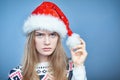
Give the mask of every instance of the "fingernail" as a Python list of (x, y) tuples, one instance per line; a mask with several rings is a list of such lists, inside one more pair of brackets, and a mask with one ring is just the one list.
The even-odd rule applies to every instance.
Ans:
[(77, 49), (73, 49), (74, 52), (78, 50)]

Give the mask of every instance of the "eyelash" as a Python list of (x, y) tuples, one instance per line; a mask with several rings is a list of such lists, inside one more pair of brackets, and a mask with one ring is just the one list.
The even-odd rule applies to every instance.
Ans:
[(56, 35), (56, 33), (51, 33), (50, 35), (51, 37), (55, 37)]
[(35, 35), (39, 38), (43, 38), (44, 36), (44, 34), (42, 33), (38, 33)]
[(45, 34), (39, 33), (37, 34), (35, 35), (37, 36), (43, 36)]

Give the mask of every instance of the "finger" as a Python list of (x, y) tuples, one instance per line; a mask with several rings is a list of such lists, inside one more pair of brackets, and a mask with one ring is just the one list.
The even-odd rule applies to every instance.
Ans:
[(74, 52), (75, 53), (79, 53), (83, 52), (83, 49), (79, 49)]
[(75, 45), (77, 46), (73, 47), (73, 49), (78, 48), (84, 47), (83, 46), (79, 44), (80, 45)]
[(70, 50), (74, 50), (72, 51), (77, 50), (83, 48), (83, 46), (81, 45), (77, 45)]
[(81, 56), (82, 54), (82, 50), (78, 50), (72, 55)]
[(87, 46), (86, 45), (85, 41), (81, 38), (80, 37), (81, 45)]
[(77, 55), (75, 56), (80, 55), (78, 56), (82, 55), (83, 51), (84, 53), (83, 49), (80, 49), (76, 50), (71, 50), (71, 54), (73, 55)]
[(71, 50), (72, 55), (77, 55), (75, 56), (80, 55), (78, 56), (83, 55), (87, 55), (87, 51), (83, 49), (79, 49), (75, 51)]
[(84, 46), (80, 45), (78, 45), (70, 50), (74, 51), (72, 52), (75, 52), (79, 50), (79, 49), (84, 50), (85, 50)]

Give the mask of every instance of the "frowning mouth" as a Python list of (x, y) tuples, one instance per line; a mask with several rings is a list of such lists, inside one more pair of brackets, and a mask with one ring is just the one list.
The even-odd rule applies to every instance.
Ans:
[(43, 51), (47, 52), (51, 50), (51, 48), (43, 48)]

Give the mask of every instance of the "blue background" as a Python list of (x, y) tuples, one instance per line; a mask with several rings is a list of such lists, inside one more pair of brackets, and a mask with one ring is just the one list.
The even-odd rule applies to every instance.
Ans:
[[(73, 31), (74, 32), (79, 33), (82, 38), (86, 41), (87, 46), (88, 56), (85, 64), (88, 80), (120, 80), (120, 1), (118, 0), (68, 0), (48, 0), (54, 2), (61, 8), (68, 18), (70, 23), (70, 26)], [(7, 80), (7, 77), (9, 72), (12, 68), (17, 66), (21, 61), (23, 53), (25, 41), (25, 36), (23, 35), (22, 28), (24, 22), (30, 14), (42, 1), (43, 0), (1, 0), (0, 3), (0, 80)], [(65, 44), (64, 46), (65, 48), (67, 53), (69, 53), (69, 50)], [(66, 54), (69, 56), (70, 58), (70, 54)], [(65, 40), (62, 42), (65, 43)]]

